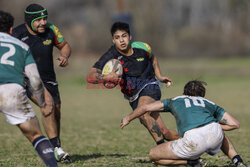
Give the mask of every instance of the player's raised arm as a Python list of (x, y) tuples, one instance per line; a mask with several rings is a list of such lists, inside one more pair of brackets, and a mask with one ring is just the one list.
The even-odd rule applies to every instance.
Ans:
[(59, 62), (59, 66), (62, 67), (66, 67), (68, 64), (68, 60), (71, 55), (71, 48), (69, 44), (64, 38), (64, 37), (61, 33), (59, 29), (54, 25), (48, 22), (47, 25), (47, 27), (53, 31), (54, 35), (54, 41), (55, 41), (54, 45), (60, 50), (60, 54), (61, 54), (56, 60), (60, 61)]
[(59, 66), (64, 67), (68, 65), (68, 60), (71, 54), (71, 49), (69, 44), (64, 40), (62, 42), (57, 45), (56, 45), (59, 50), (60, 50), (61, 54), (57, 59), (60, 63), (59, 62)]
[(152, 55), (152, 58), (151, 59), (153, 64), (155, 75), (159, 81), (160, 81), (167, 84), (166, 86), (168, 87), (172, 85), (173, 85), (173, 83), (172, 79), (168, 78), (170, 77), (162, 76), (159, 65), (158, 60), (156, 57), (157, 56)]
[(164, 110), (164, 105), (161, 101), (158, 101), (154, 102), (150, 104), (143, 105), (139, 107), (130, 114), (122, 119), (121, 122), (121, 126), (120, 124), (121, 128), (122, 128), (129, 124), (133, 119), (134, 121), (134, 119), (139, 117), (147, 112), (159, 112)]

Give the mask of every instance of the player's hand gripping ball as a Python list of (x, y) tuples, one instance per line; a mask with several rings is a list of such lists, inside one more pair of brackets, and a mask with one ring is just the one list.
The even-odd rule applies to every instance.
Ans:
[[(123, 68), (122, 65), (119, 60), (115, 59), (112, 59), (108, 61), (104, 66), (102, 70), (102, 74), (104, 75), (108, 75), (109, 74), (113, 71), (115, 70), (115, 72), (118, 76), (122, 76), (123, 72)], [(109, 80), (111, 81), (107, 81), (103, 83), (105, 87), (111, 89), (117, 86), (118, 82), (118, 79), (113, 80), (115, 81)]]

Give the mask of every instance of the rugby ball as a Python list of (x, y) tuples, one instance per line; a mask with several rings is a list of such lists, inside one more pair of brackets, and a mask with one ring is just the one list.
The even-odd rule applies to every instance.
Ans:
[[(102, 74), (105, 75), (107, 75), (114, 70), (118, 70), (116, 72), (117, 75), (122, 76), (123, 72), (123, 68), (122, 65), (119, 60), (115, 59), (109, 59), (111, 60), (107, 61), (102, 70)], [(105, 87), (111, 89), (115, 87), (118, 83), (118, 81), (108, 81), (110, 82), (105, 82), (103, 83)]]

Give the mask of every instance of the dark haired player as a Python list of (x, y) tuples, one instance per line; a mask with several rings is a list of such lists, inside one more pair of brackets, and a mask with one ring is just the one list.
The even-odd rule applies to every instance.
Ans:
[[(48, 13), (46, 9), (40, 5), (36, 4), (30, 4), (26, 9), (24, 13), (25, 15), (25, 24), (21, 24), (13, 30), (13, 36), (19, 39), (29, 45), (30, 49), (38, 67), (38, 70), (42, 80), (45, 87), (45, 100), (47, 104), (51, 106), (51, 112), (49, 116), (43, 117), (43, 124), (46, 132), (54, 148), (56, 160), (67, 163), (71, 162), (70, 157), (68, 153), (63, 151), (61, 147), (60, 138), (60, 130), (61, 104), (60, 95), (58, 89), (58, 84), (56, 80), (56, 76), (54, 71), (53, 54), (53, 49), (55, 45), (60, 51), (61, 55), (57, 59), (59, 62), (59, 66), (64, 67), (68, 65), (68, 60), (70, 56), (71, 52), (70, 46), (64, 39), (57, 27), (47, 22)], [(27, 81), (27, 94), (34, 102), (37, 101), (33, 98), (31, 89), (29, 89), (29, 82)]]
[[(129, 102), (133, 110), (142, 105), (151, 103), (161, 98), (161, 93), (159, 85), (159, 81), (164, 83), (173, 82), (170, 78), (163, 76), (160, 71), (158, 62), (156, 57), (152, 54), (151, 49), (147, 44), (140, 42), (136, 42), (130, 43), (131, 37), (128, 23), (119, 22), (115, 22), (111, 28), (111, 32), (113, 44), (110, 48), (94, 65), (90, 70), (87, 77), (87, 82), (95, 84), (103, 82), (115, 81), (122, 77), (122, 82), (120, 83), (122, 90), (121, 90), (125, 97)], [(162, 120), (159, 113), (155, 113), (151, 114), (147, 113), (140, 117), (140, 122), (147, 128), (149, 132), (152, 136), (157, 144), (160, 144), (164, 142), (164, 137), (169, 140), (177, 139), (179, 137), (176, 131), (171, 130), (167, 129)], [(102, 69), (106, 62), (111, 59), (118, 59), (123, 66), (123, 76), (118, 76), (114, 71), (109, 74), (105, 76), (101, 74)]]
[(15, 125), (20, 129), (25, 137), (31, 142), (41, 158), (47, 166), (52, 167), (57, 167), (57, 163), (54, 156), (54, 152), (48, 139), (44, 137), (41, 131), (38, 120), (28, 100), (25, 89), (23, 84), (24, 78), (23, 72), (25, 72), (27, 77), (30, 79), (30, 85), (34, 91), (33, 93), (37, 100), (37, 104), (40, 108), (43, 115), (47, 116), (50, 112), (48, 105), (46, 105), (44, 97), (44, 87), (39, 76), (38, 70), (29, 48), (26, 44), (15, 38), (11, 36), (13, 27), (14, 19), (10, 14), (2, 11), (0, 11), (0, 80), (0, 110), (6, 117), (6, 119), (10, 124)]
[[(194, 80), (188, 82), (185, 86), (183, 96), (167, 99), (138, 107), (134, 112), (122, 119), (121, 124), (121, 128), (129, 124), (130, 121), (148, 112), (170, 112), (175, 117), (179, 135), (182, 137), (180, 139), (161, 144), (155, 147), (150, 150), (149, 157), (153, 162), (154, 164), (169, 165), (177, 165), (188, 164), (194, 166), (206, 166), (206, 161), (202, 161), (198, 158), (205, 152), (211, 155), (218, 153), (223, 143), (224, 135), (223, 131), (228, 131), (239, 128), (239, 122), (229, 113), (214, 103), (204, 98), (205, 96), (206, 90), (204, 86), (205, 82)], [(248, 167), (243, 162), (239, 155), (234, 155), (233, 161), (237, 167)]]

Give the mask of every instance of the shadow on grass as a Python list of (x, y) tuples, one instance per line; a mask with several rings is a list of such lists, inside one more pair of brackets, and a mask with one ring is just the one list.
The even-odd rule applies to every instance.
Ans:
[(229, 165), (218, 165), (220, 166), (216, 165), (212, 165), (214, 164), (210, 162), (211, 163), (208, 163), (207, 167), (234, 167), (236, 166), (232, 163), (227, 164)]
[[(151, 164), (152, 162), (150, 160), (140, 159), (136, 161), (136, 163), (147, 164)], [(234, 164), (231, 164), (222, 166), (212, 165), (208, 165), (205, 167), (235, 167), (235, 165)], [(183, 167), (187, 165), (179, 165), (179, 167), (183, 166)]]
[(231, 164), (222, 166), (212, 165), (207, 165), (207, 167), (235, 167), (235, 165), (234, 164)]
[[(149, 160), (137, 160), (136, 163), (143, 164), (150, 164), (153, 163)], [(208, 165), (205, 167), (235, 167), (235, 165), (226, 165), (222, 166), (212, 165)], [(171, 166), (174, 167), (186, 167), (186, 165), (178, 165), (180, 166), (176, 165), (178, 166)], [(159, 166), (161, 166), (160, 164)]]
[(149, 160), (144, 159), (140, 159), (135, 162), (137, 163), (146, 164), (150, 164), (153, 163)]
[[(137, 163), (146, 164), (150, 164), (153, 163), (149, 160), (144, 159), (140, 159), (135, 162)], [(234, 164), (231, 164), (222, 166), (212, 165), (208, 165), (205, 167), (235, 167), (235, 165)], [(183, 166), (183, 167), (187, 165), (179, 165), (179, 167)]]
[(84, 161), (90, 159), (95, 159), (103, 157), (118, 157), (116, 158), (127, 156), (126, 154), (107, 154), (95, 153), (93, 154), (83, 155), (75, 154), (71, 156), (71, 157), (74, 163), (74, 161)]

